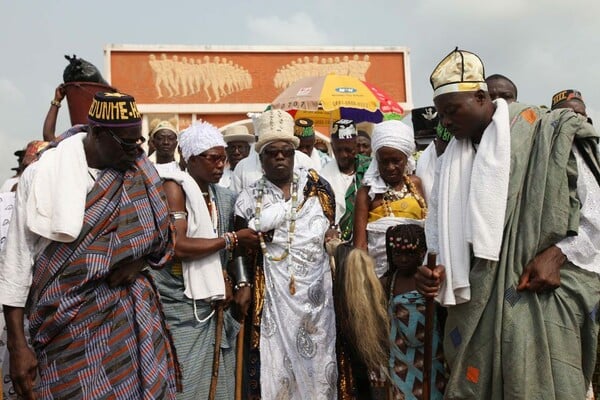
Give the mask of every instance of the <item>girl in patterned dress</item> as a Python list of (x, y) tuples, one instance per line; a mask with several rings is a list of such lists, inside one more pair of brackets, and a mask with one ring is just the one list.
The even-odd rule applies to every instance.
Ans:
[[(386, 233), (386, 248), (389, 270), (382, 278), (382, 283), (389, 294), (388, 311), (391, 323), (390, 336), (389, 374), (391, 381), (391, 399), (417, 400), (422, 398), (425, 324), (425, 298), (416, 291), (414, 277), (416, 270), (422, 263), (427, 250), (424, 230), (419, 221), (389, 227)], [(442, 400), (446, 381), (442, 345), (442, 335), (437, 315), (434, 319), (433, 348), (433, 358), (431, 376), (431, 400)]]

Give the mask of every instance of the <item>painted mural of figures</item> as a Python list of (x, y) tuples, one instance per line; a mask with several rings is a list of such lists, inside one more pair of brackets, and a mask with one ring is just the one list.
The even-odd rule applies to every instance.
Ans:
[(179, 90), (176, 83), (174, 73), (174, 62), (168, 59), (164, 52), (161, 56), (161, 63), (163, 67), (164, 71), (170, 87), (173, 88), (174, 94), (175, 96), (179, 96)]
[(252, 88), (252, 78), (248, 70), (237, 64), (232, 60), (222, 57), (216, 56), (212, 58), (207, 55), (200, 59), (189, 56), (183, 56), (173, 55), (170, 60), (164, 52), (158, 60), (155, 54), (149, 54), (148, 63), (153, 75), (157, 98), (163, 97), (166, 88), (169, 97), (178, 96), (188, 96), (203, 94), (209, 102), (219, 102), (224, 97), (240, 91)]
[[(204, 71), (203, 89), (207, 97), (208, 101), (212, 101), (212, 97), (210, 91), (212, 88), (212, 81), (210, 78), (212, 75), (212, 64), (210, 61), (210, 57), (206, 55), (203, 58), (203, 62), (202, 66)], [(217, 95), (218, 97), (218, 92)]]
[(187, 87), (183, 84), (182, 79), (183, 77), (182, 68), (183, 70), (182, 63), (177, 55), (172, 56), (172, 74), (174, 78), (174, 82), (176, 87), (176, 92), (184, 96), (188, 95), (187, 91)]
[(312, 59), (308, 56), (300, 57), (286, 64), (279, 67), (273, 77), (273, 84), (276, 89), (285, 89), (298, 80), (304, 78), (312, 76), (320, 76), (335, 73), (341, 75), (349, 75), (365, 81), (365, 76), (370, 66), (369, 56), (365, 54), (361, 62), (359, 54), (354, 54), (352, 59), (347, 55), (342, 56), (326, 57), (313, 56)]
[(182, 57), (181, 64), (181, 77), (182, 85), (187, 89), (183, 92), (187, 92), (190, 95), (194, 94), (195, 90), (194, 85), (194, 76), (193, 78), (194, 73), (192, 63), (193, 63), (192, 58)]
[(360, 66), (358, 78), (362, 80), (366, 80), (366, 74), (369, 68), (371, 63), (369, 59), (369, 55), (364, 55), (363, 60), (364, 61), (360, 61), (359, 66)]
[(361, 69), (359, 56), (356, 53), (348, 63), (348, 75), (349, 75), (356, 78), (360, 78), (361, 74)]
[(150, 54), (148, 63), (149, 63), (153, 75), (155, 88), (158, 94), (158, 98), (162, 97), (163, 95), (161, 88), (161, 86), (167, 89), (170, 98), (173, 96), (173, 90), (170, 84), (167, 70), (165, 70), (162, 60), (157, 60), (155, 54)]
[(206, 78), (204, 71), (204, 67), (202, 65), (202, 60), (198, 59), (194, 59), (193, 58), (194, 62), (192, 70), (194, 71), (194, 86), (195, 88), (194, 93), (199, 93)]
[(215, 93), (216, 101), (220, 101), (220, 96), (225, 96), (226, 94), (224, 91), (224, 85), (223, 78), (219, 72), (219, 68), (220, 58), (219, 56), (215, 56), (211, 65), (211, 73), (210, 78), (212, 82), (213, 92)]

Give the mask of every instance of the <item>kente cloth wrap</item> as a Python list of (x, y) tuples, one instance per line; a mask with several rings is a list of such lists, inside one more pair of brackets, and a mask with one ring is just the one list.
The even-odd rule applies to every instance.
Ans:
[(351, 240), (353, 236), (354, 217), (356, 194), (362, 183), (363, 178), (371, 162), (371, 158), (369, 157), (358, 154), (355, 160), (355, 175), (352, 183), (348, 188), (345, 195), (345, 203), (346, 209), (339, 222), (339, 227), (341, 234), (341, 239), (345, 241)]
[(135, 168), (124, 174), (110, 168), (102, 172), (87, 197), (83, 229), (79, 237), (72, 243), (52, 242), (42, 253), (33, 267), (33, 280), (28, 302), (31, 339), (39, 362), (40, 376), (36, 390), (42, 399), (103, 398), (130, 399), (174, 399), (178, 383), (177, 362), (154, 285), (147, 275), (140, 273), (132, 284), (109, 288), (106, 278), (122, 261), (144, 259), (153, 267), (160, 267), (172, 257), (174, 250), (166, 200), (158, 174), (143, 154), (136, 162)]
[(522, 270), (537, 254), (579, 230), (580, 205), (575, 186), (578, 174), (576, 160), (572, 151), (573, 142), (595, 149), (597, 134), (589, 124), (569, 110), (544, 111), (513, 102), (509, 107), (511, 124), (511, 170), (503, 240), (499, 262), (474, 258), (469, 278), (473, 283), (470, 302), (449, 307), (445, 330), (444, 350), (451, 372), (445, 395), (447, 399), (584, 399), (594, 370), (598, 335), (600, 280), (598, 274), (579, 268), (567, 261), (560, 269), (560, 288), (540, 293), (516, 290)]

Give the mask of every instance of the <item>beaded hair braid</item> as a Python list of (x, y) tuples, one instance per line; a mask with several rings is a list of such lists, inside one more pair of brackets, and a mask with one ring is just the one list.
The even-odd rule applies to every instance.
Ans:
[(386, 250), (388, 261), (392, 260), (394, 253), (403, 252), (415, 252), (423, 255), (424, 256), (427, 251), (425, 232), (423, 227), (415, 224), (403, 224), (389, 227), (386, 232)]

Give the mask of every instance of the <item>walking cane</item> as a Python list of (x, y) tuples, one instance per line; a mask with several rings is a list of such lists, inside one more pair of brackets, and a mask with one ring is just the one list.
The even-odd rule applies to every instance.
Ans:
[(217, 305), (216, 315), (217, 321), (216, 319), (215, 345), (213, 358), (212, 373), (208, 400), (214, 400), (216, 395), (217, 386), (219, 370), (220, 358), (220, 349), (222, 338), (222, 333), (224, 321), (224, 311), (223, 302), (219, 301)]
[[(431, 390), (431, 384), (433, 348), (434, 313), (435, 309), (434, 304), (434, 299), (431, 297), (426, 297), (426, 305), (424, 345), (423, 383), (423, 400), (430, 400)], [(427, 259), (427, 267), (432, 271), (436, 265), (436, 258), (437, 254), (434, 252), (429, 252)]]
[(235, 386), (235, 400), (242, 400), (242, 390), (244, 363), (244, 346), (245, 324), (245, 319), (242, 319), (240, 329), (237, 337), (236, 352), (236, 363)]

